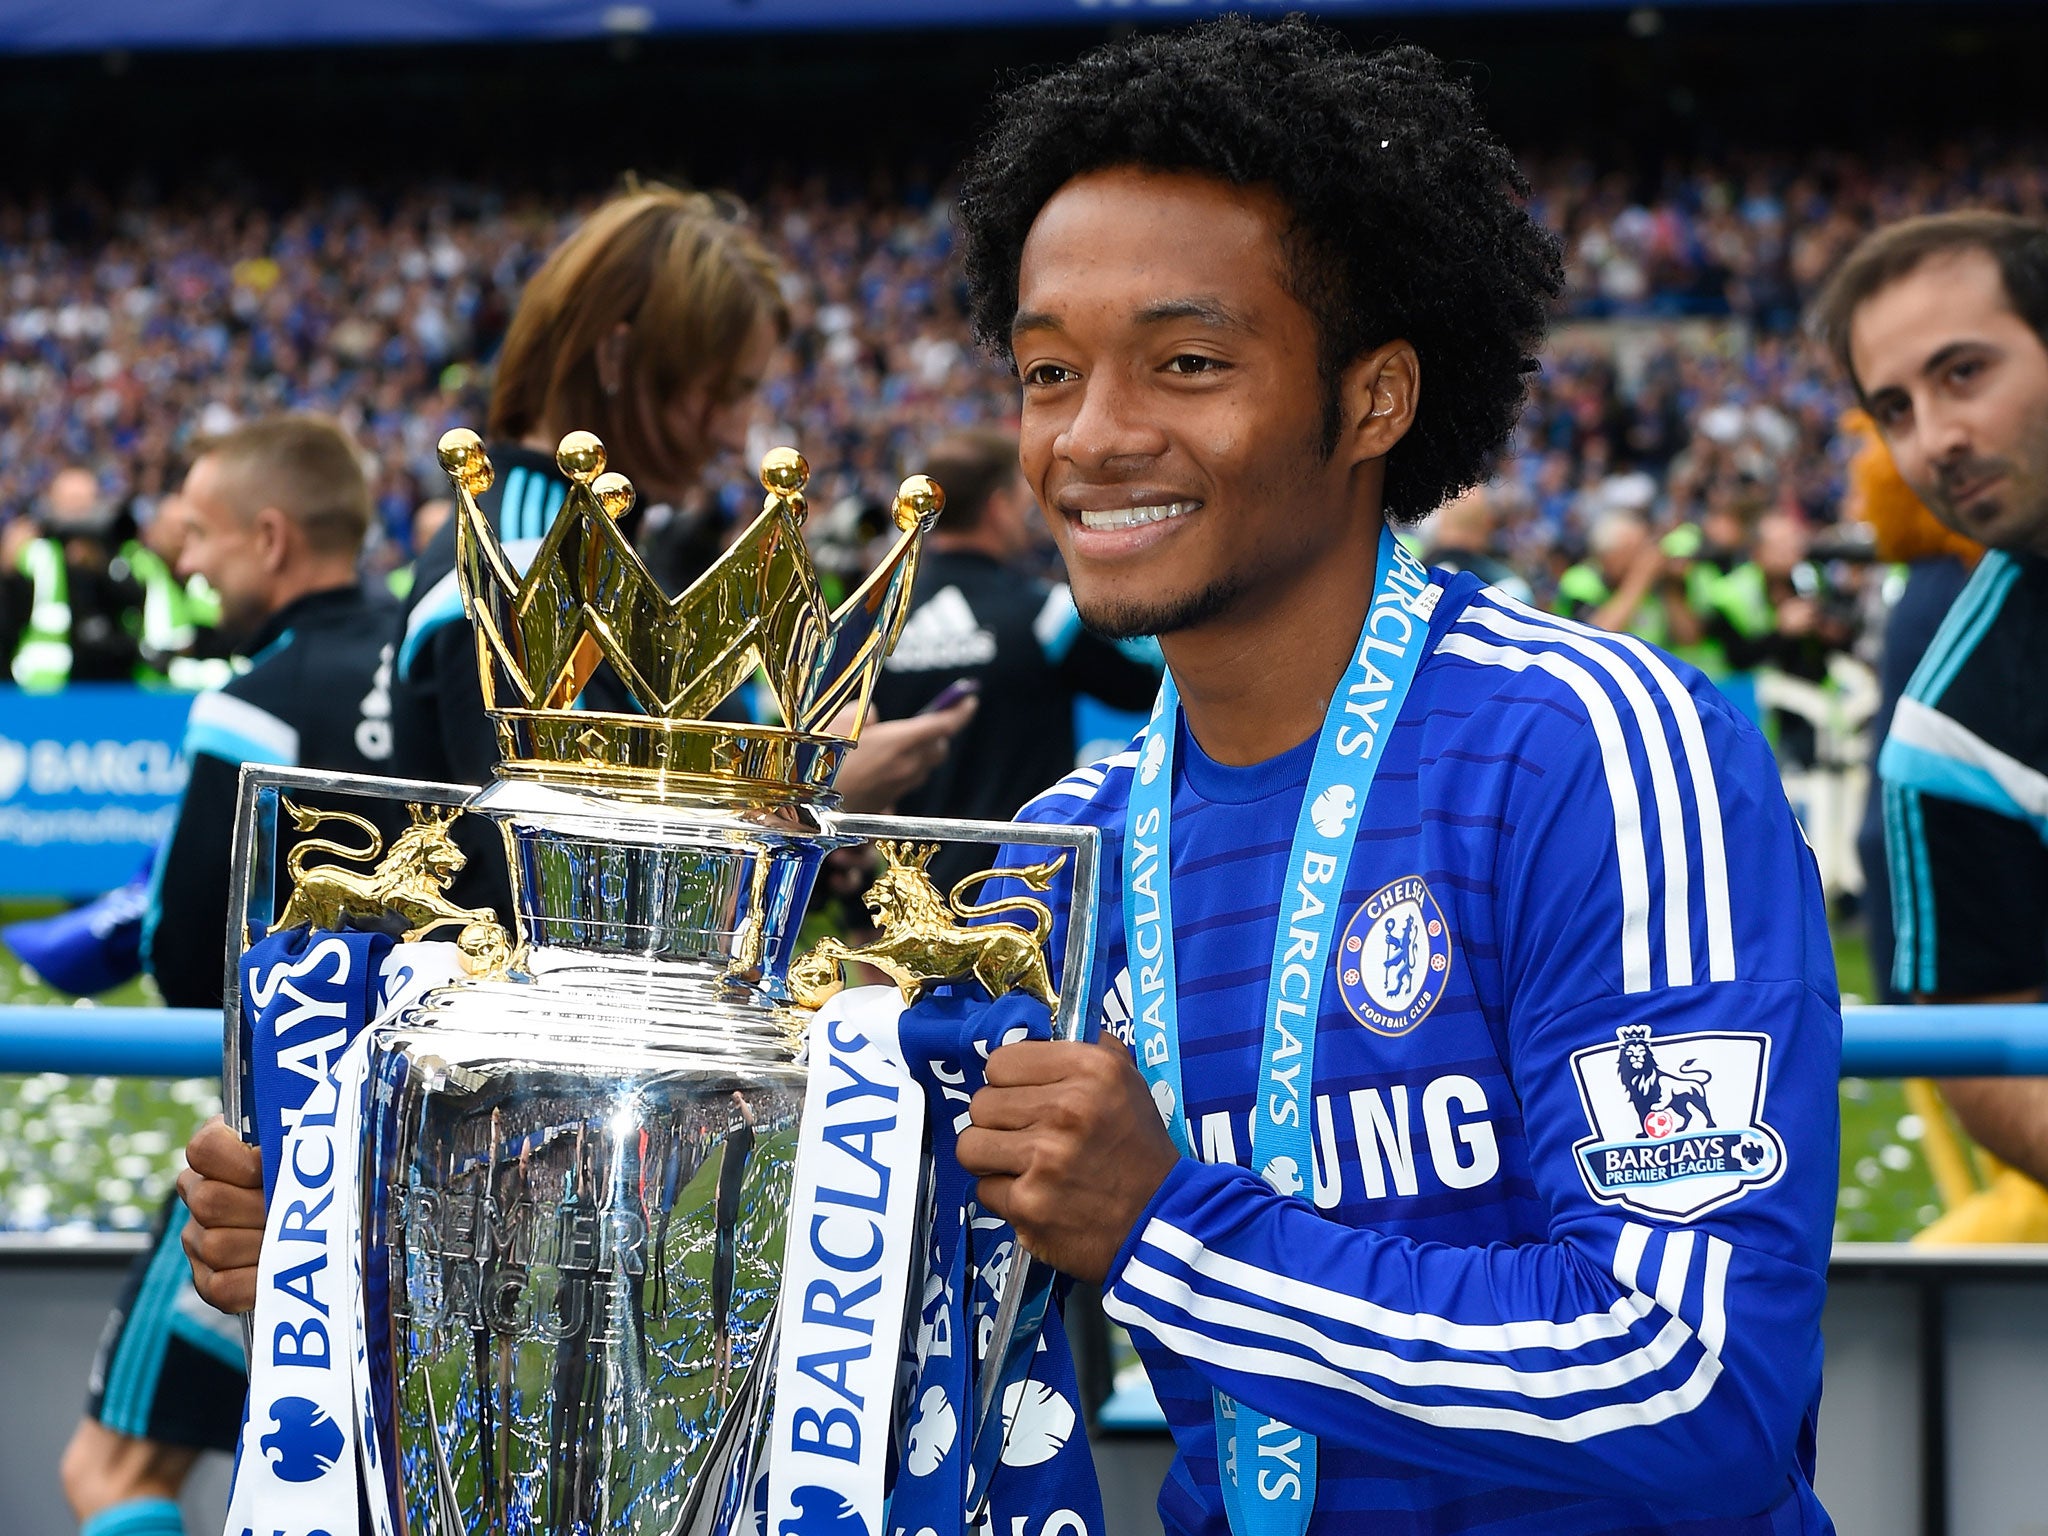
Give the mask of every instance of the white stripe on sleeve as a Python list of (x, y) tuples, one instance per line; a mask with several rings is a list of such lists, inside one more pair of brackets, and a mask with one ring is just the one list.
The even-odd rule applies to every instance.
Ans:
[(1604, 640), (1628, 652), (1657, 684), (1674, 718), (1694, 788), (1694, 806), (1701, 832), (1703, 889), (1706, 912), (1710, 981), (1736, 979), (1727, 860), (1717, 782), (1706, 745), (1698, 705), (1662, 655), (1633, 634), (1603, 632), (1571, 620), (1547, 614), (1497, 589), (1487, 589), (1486, 596), (1503, 608), (1550, 627)]
[(202, 739), (230, 738), (239, 750), (234, 760), (295, 767), (299, 760), (300, 733), (295, 727), (244, 699), (217, 691), (196, 694), (187, 718), (187, 736)]
[[(1409, 1418), (1446, 1427), (1512, 1431), (1558, 1442), (1576, 1442), (1619, 1429), (1657, 1423), (1697, 1408), (1719, 1376), (1729, 1245), (1718, 1239), (1707, 1239), (1700, 1356), (1683, 1383), (1636, 1398), (1623, 1396), (1556, 1419), (1535, 1408), (1479, 1402), (1416, 1402), (1399, 1389), (1491, 1393), (1534, 1403), (1586, 1392), (1615, 1392), (1664, 1370), (1695, 1337), (1677, 1310), (1692, 1269), (1693, 1233), (1682, 1233), (1667, 1240), (1655, 1287), (1669, 1320), (1646, 1345), (1607, 1360), (1529, 1372), (1491, 1361), (1411, 1360), (1361, 1344), (1329, 1337), (1306, 1318), (1278, 1315), (1256, 1304), (1269, 1293), (1252, 1291), (1250, 1302), (1209, 1295), (1136, 1259), (1105, 1297), (1105, 1311), (1119, 1322), (1144, 1330), (1185, 1358), (1231, 1371), (1333, 1389)], [(1640, 1318), (1654, 1304), (1633, 1285), (1650, 1233), (1634, 1223), (1622, 1229), (1614, 1269), (1629, 1287), (1633, 1314)], [(1566, 1323), (1506, 1323), (1482, 1329), (1417, 1317), (1462, 1333), (1526, 1336), (1530, 1328), (1569, 1329), (1612, 1313), (1597, 1313)], [(1141, 1241), (1165, 1249), (1154, 1237), (1181, 1234), (1155, 1218)], [(1182, 1319), (1249, 1334), (1252, 1341), (1219, 1337)], [(1244, 1265), (1263, 1282), (1286, 1279)], [(1381, 1390), (1358, 1376), (1369, 1375), (1393, 1390)], [(1421, 1337), (1435, 1329), (1421, 1328), (1405, 1336)], [(1522, 1342), (1512, 1347), (1554, 1347)]]
[(1198, 1238), (1155, 1217), (1147, 1225), (1140, 1241), (1187, 1266), (1199, 1278), (1271, 1300), (1295, 1311), (1398, 1340), (1417, 1340), (1475, 1353), (1493, 1353), (1524, 1349), (1575, 1350), (1593, 1342), (1624, 1336), (1655, 1304), (1635, 1289), (1606, 1309), (1561, 1322), (1547, 1319), (1469, 1325), (1431, 1314), (1395, 1310), (1291, 1276), (1267, 1270), (1206, 1248)]
[[(1204, 1293), (1136, 1258), (1121, 1275), (1118, 1289), (1138, 1292), (1144, 1301), (1164, 1305), (1215, 1329), (1231, 1329), (1280, 1344), (1299, 1346), (1304, 1358), (1325, 1361), (1354, 1374), (1376, 1377), (1396, 1387), (1465, 1389), (1550, 1398), (1581, 1392), (1616, 1389), (1667, 1366), (1693, 1334), (1675, 1315), (1645, 1345), (1607, 1359), (1530, 1371), (1488, 1361), (1435, 1358), (1411, 1360), (1391, 1352), (1337, 1339), (1305, 1321), (1256, 1305)], [(1138, 1308), (1150, 1326), (1159, 1313), (1141, 1302)]]
[(1111, 771), (1118, 767), (1134, 767), (1139, 757), (1135, 750), (1127, 750), (1104, 758), (1074, 771), (1034, 797), (1020, 808), (1019, 815), (1044, 802), (1056, 799), (1071, 799), (1086, 802), (1091, 801), (1106, 782)]
[(1534, 668), (1547, 672), (1569, 686), (1585, 707), (1599, 745), (1613, 813), (1622, 902), (1621, 944), (1623, 993), (1648, 992), (1652, 986), (1648, 941), (1648, 895), (1647, 864), (1640, 803), (1620, 721), (1610, 698), (1581, 666), (1553, 652), (1531, 652), (1487, 643), (1455, 630), (1439, 643), (1437, 651), (1481, 664), (1522, 671)]
[(1459, 622), (1486, 628), (1501, 637), (1525, 642), (1562, 644), (1593, 662), (1614, 680), (1635, 716), (1649, 766), (1658, 813), (1658, 831), (1664, 865), (1665, 962), (1667, 985), (1686, 986), (1696, 981), (1691, 945), (1690, 891), (1691, 877), (1679, 788), (1662, 720), (1653, 701), (1635, 673), (1610, 647), (1566, 630), (1548, 629), (1475, 604), (1466, 608)]

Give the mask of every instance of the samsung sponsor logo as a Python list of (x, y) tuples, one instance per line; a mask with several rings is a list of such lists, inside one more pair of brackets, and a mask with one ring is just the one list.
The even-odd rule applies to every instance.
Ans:
[[(1418, 1195), (1427, 1179), (1443, 1190), (1472, 1189), (1496, 1179), (1500, 1170), (1499, 1145), (1485, 1090), (1477, 1080), (1458, 1073), (1432, 1078), (1414, 1095), (1406, 1083), (1355, 1090), (1344, 1096), (1318, 1095), (1314, 1104), (1315, 1154), (1310, 1193), (1317, 1208), (1333, 1209), (1346, 1200), (1375, 1200)], [(1200, 1158), (1209, 1163), (1238, 1163), (1241, 1131), (1249, 1144), (1249, 1112), (1219, 1113), (1201, 1115), (1196, 1131)], [(1357, 1188), (1347, 1188), (1346, 1145), (1354, 1146)]]

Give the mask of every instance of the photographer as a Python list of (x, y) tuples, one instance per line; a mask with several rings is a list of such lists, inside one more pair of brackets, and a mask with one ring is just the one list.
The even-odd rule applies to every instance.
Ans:
[(74, 466), (56, 473), (36, 517), (42, 534), (36, 538), (23, 529), (6, 542), (14, 549), (14, 585), (26, 600), (11, 604), (26, 615), (12, 659), (13, 680), (22, 687), (49, 692), (69, 682), (127, 681), (142, 657), (135, 635), (144, 596), (142, 589), (113, 559), (119, 509), (103, 498), (92, 471)]
[[(1830, 588), (1816, 563), (1809, 559), (1810, 539), (1805, 526), (1791, 515), (1770, 512), (1757, 521), (1749, 558), (1715, 585), (1713, 607), (1706, 616), (1707, 633), (1718, 643), (1730, 667), (1738, 673), (1765, 667), (1815, 684), (1827, 681), (1829, 657), (1853, 644), (1856, 626), (1853, 609)], [(1786, 764), (1808, 767), (1815, 757), (1814, 725), (1790, 711), (1778, 710), (1775, 717), (1778, 753)]]

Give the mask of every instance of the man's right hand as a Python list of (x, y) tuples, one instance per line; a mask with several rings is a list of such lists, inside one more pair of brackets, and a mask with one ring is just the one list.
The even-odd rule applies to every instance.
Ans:
[(182, 1240), (199, 1296), (218, 1310), (235, 1314), (252, 1310), (257, 1293), (257, 1269), (265, 1218), (260, 1150), (247, 1145), (217, 1116), (194, 1133), (186, 1148), (187, 1167), (179, 1173), (175, 1186), (192, 1217), (183, 1231)]

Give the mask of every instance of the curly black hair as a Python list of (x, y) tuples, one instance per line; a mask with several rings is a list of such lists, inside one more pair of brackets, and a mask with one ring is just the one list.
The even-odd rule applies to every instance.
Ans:
[(1480, 479), (1513, 426), (1562, 270), (1556, 243), (1522, 205), (1529, 188), (1510, 153), (1484, 129), (1470, 91), (1421, 48), (1402, 45), (1363, 55), (1298, 15), (1270, 25), (1228, 16), (1181, 31), (1129, 37), (1010, 90), (996, 101), (994, 125), (962, 170), (956, 208), (975, 335), (1007, 359), (1023, 241), (1044, 203), (1076, 175), (1119, 166), (1200, 172), (1237, 185), (1271, 187), (1289, 211), (1290, 288), (1318, 322), (1328, 444), (1337, 437), (1337, 382), (1352, 359), (1390, 339), (1407, 338), (1421, 358), (1423, 387), (1414, 425), (1388, 457), (1382, 506), (1393, 522), (1413, 521)]

